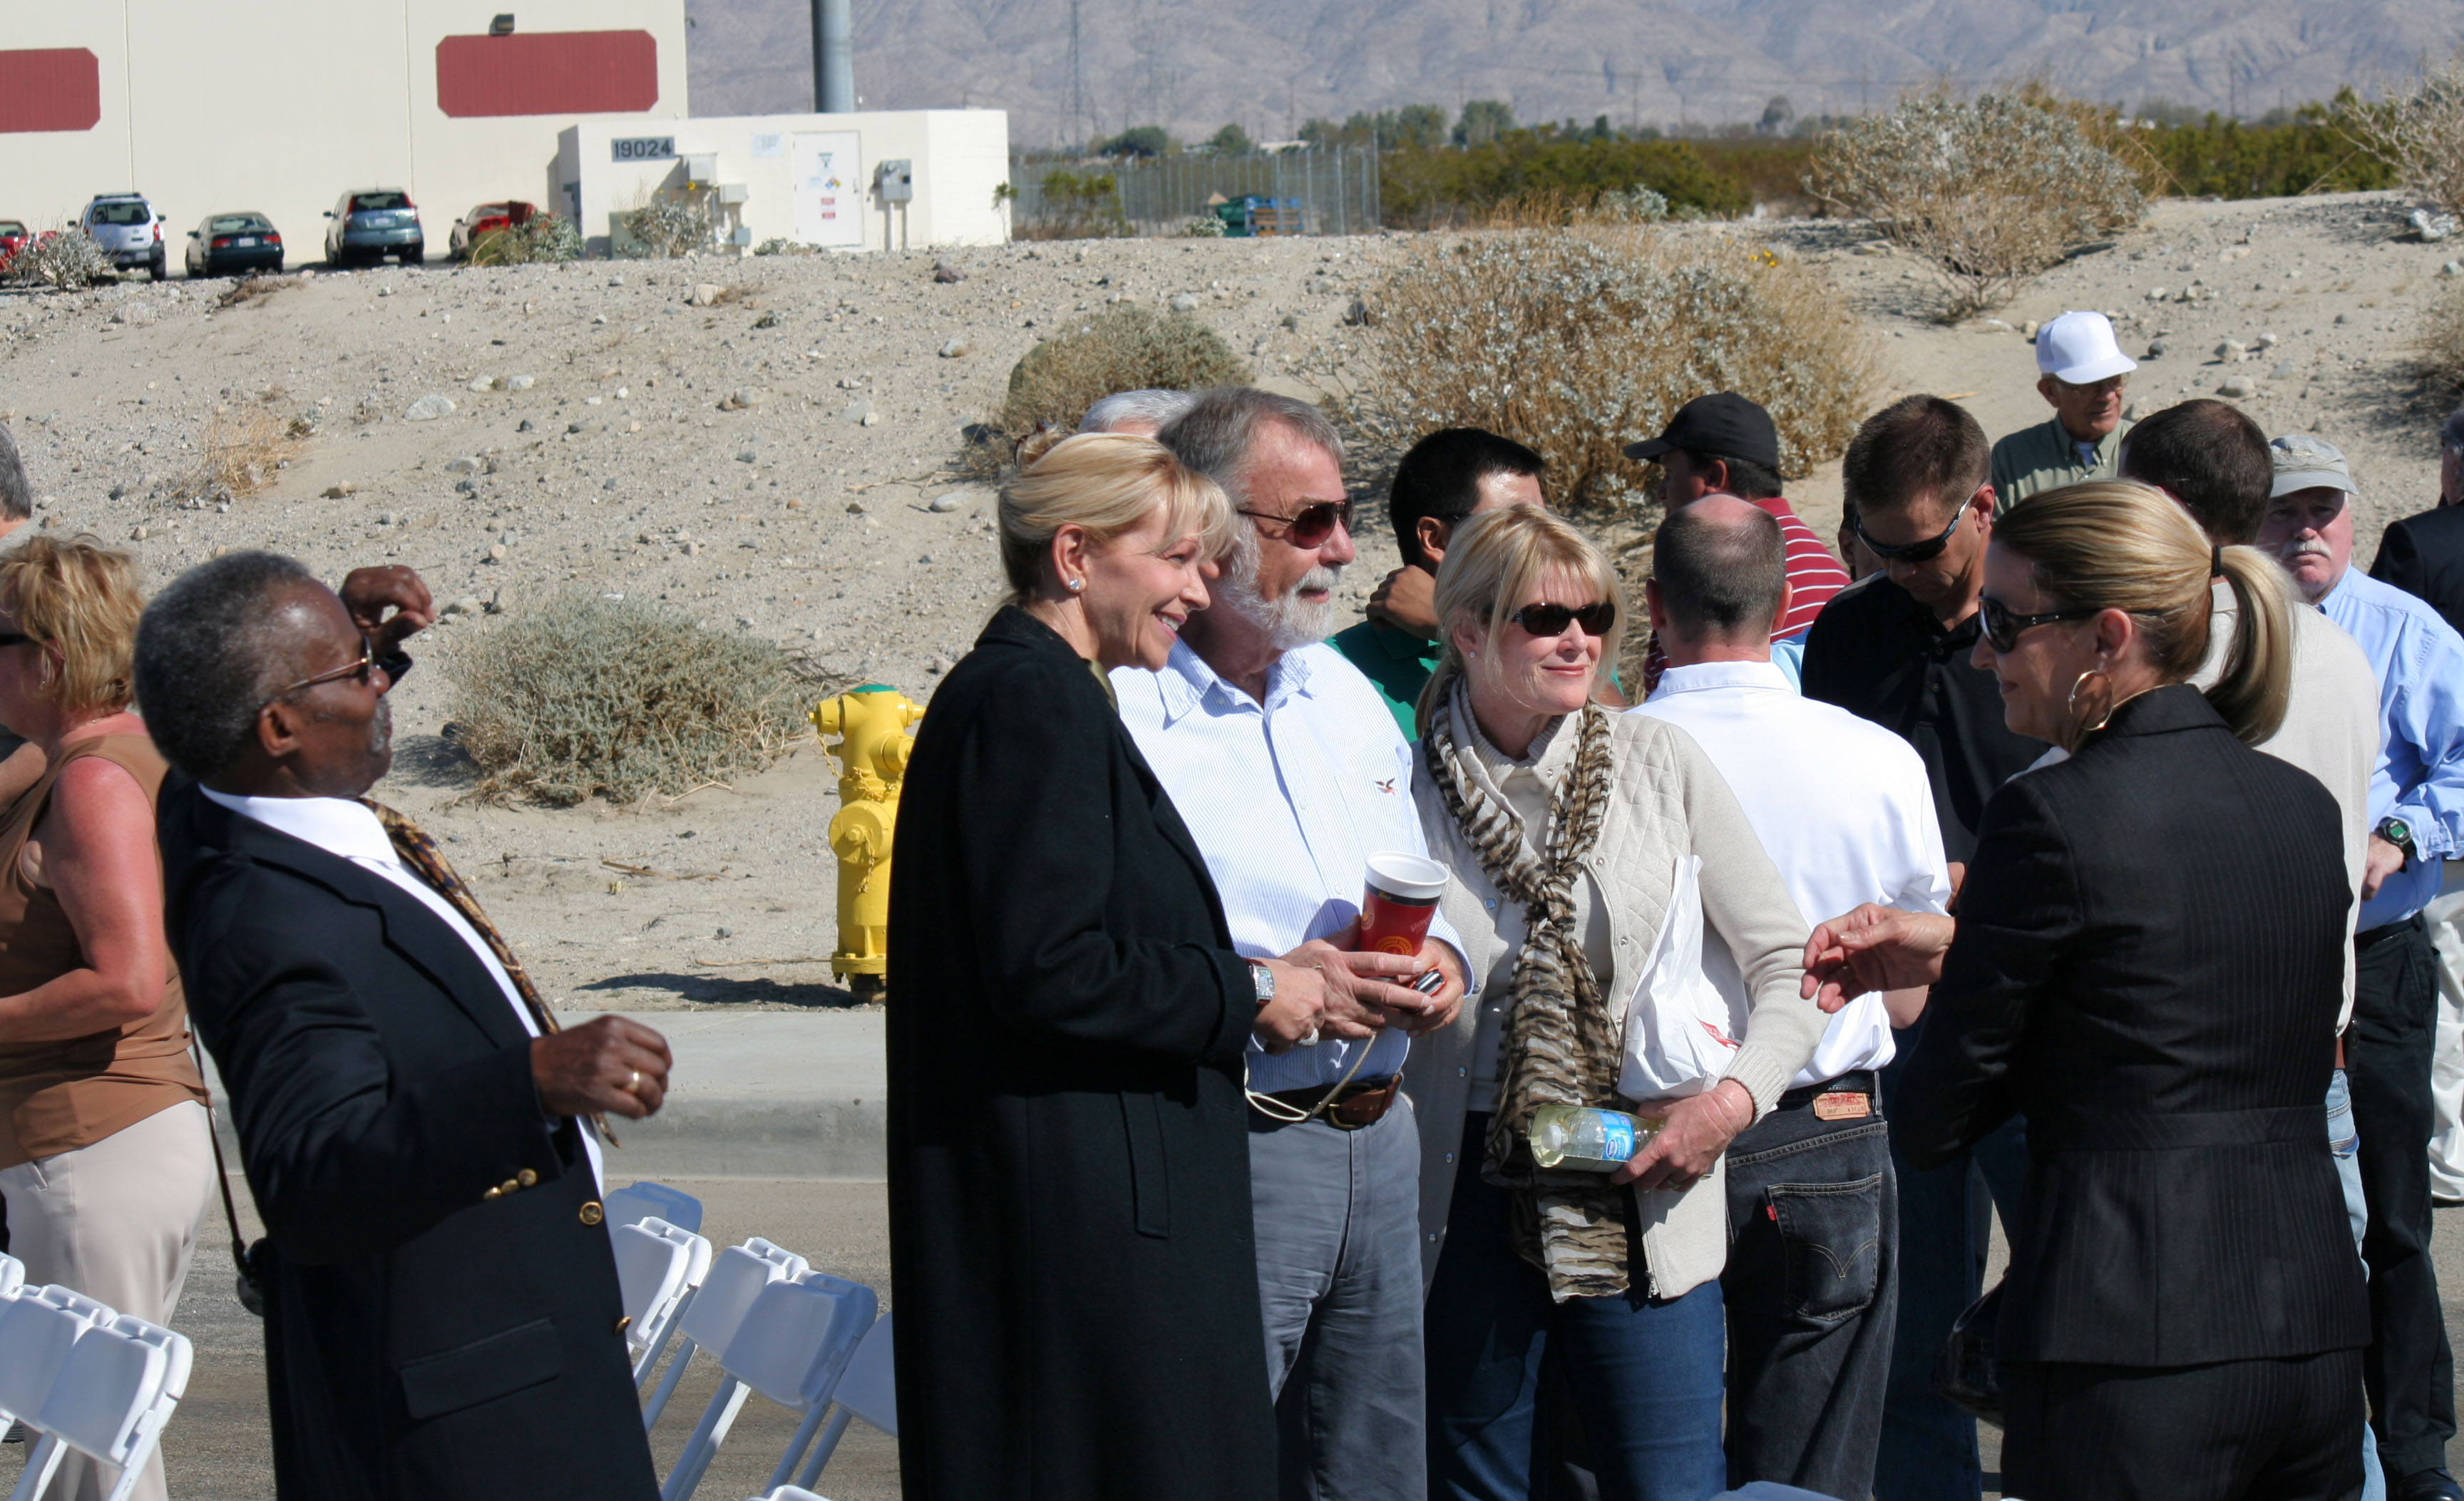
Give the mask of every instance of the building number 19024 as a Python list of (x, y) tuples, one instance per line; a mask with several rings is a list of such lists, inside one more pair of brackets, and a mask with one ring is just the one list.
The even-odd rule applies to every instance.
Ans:
[(648, 138), (618, 138), (611, 141), (612, 160), (619, 163), (673, 160), (676, 155), (674, 137), (651, 137)]

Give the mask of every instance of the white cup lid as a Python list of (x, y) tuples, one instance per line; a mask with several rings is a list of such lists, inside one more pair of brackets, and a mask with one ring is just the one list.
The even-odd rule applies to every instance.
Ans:
[(1398, 897), (1422, 900), (1433, 900), (1442, 895), (1451, 873), (1440, 863), (1404, 852), (1387, 851), (1369, 854), (1367, 862), (1371, 879), (1381, 890)]

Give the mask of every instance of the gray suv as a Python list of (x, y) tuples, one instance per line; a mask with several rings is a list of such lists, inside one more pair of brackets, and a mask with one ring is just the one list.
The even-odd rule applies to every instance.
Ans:
[(153, 280), (160, 281), (168, 276), (162, 223), (147, 200), (141, 193), (100, 194), (92, 199), (80, 217), (80, 224), (116, 270), (128, 271), (143, 265)]
[(407, 192), (399, 189), (368, 189), (343, 193), (333, 210), (326, 212), (325, 253), (329, 265), (339, 268), (362, 259), (381, 260), (387, 254), (397, 255), (404, 264), (418, 264), (424, 256), (424, 234), (417, 210)]

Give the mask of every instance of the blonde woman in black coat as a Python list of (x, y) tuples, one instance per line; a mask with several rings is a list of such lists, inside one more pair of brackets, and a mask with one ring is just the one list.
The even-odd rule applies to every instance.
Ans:
[(1255, 1270), (1242, 1059), (1253, 1037), (1278, 1052), (1315, 1029), (1359, 1037), (1346, 977), (1409, 972), (1411, 960), (1310, 946), (1283, 960), (1251, 961), (1234, 952), (1204, 860), (1116, 715), (1104, 672), (1164, 665), (1182, 621), (1208, 603), (1204, 569), (1228, 541), (1230, 511), (1222, 491), (1146, 437), (1085, 433), (1026, 461), (1001, 497), (1002, 561), (1014, 593), (932, 699), (907, 771), (891, 894), (890, 968), (898, 989), (888, 1018), (890, 1196), (903, 1487), (917, 1501), (1269, 1500), (1275, 1493), (1276, 1444)]
[[(2308, 773), (2256, 751), (2285, 715), (2292, 626), (2286, 582), (2273, 562), (2250, 547), (2214, 548), (2164, 495), (2138, 485), (2091, 482), (2035, 497), (1998, 522), (1987, 559), (1978, 663), (1997, 675), (2011, 730), (2063, 745), (2070, 759), (2013, 778), (1989, 803), (1955, 919), (1865, 907), (1815, 929), (1806, 966), (1828, 1004), (1843, 992), (1932, 983), (1891, 1125), (1902, 1153), (1921, 1167), (1946, 1160), (2015, 1113), (2028, 1118), (2031, 1171), (1996, 1333), (2006, 1413), (2005, 1489), (2033, 1501), (2351, 1497), (2362, 1486), (2363, 1363), (2370, 1321), (2324, 1124), (2350, 902), (2336, 800)], [(2188, 683), (2207, 651), (2212, 577), (2229, 580), (2240, 609), (2223, 677), (2205, 693)]]

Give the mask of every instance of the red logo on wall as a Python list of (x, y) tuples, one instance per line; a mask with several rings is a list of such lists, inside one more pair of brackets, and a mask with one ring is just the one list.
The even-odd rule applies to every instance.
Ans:
[(640, 112), (658, 102), (656, 41), (650, 33), (639, 30), (446, 36), (436, 48), (438, 106), (447, 117), (461, 118)]
[(99, 121), (99, 65), (95, 54), (85, 49), (0, 50), (0, 133), (83, 131), (93, 128)]

